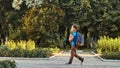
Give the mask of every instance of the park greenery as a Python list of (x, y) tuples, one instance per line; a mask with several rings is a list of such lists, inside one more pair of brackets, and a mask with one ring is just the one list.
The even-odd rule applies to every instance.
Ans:
[[(117, 38), (120, 34), (120, 1), (118, 0), (0, 0), (0, 39), (1, 46), (9, 44), (10, 45), (6, 48), (12, 47), (8, 50), (15, 50), (19, 48), (20, 47), (24, 49), (22, 50), (26, 50), (28, 46), (35, 45), (27, 51), (31, 51), (35, 49), (42, 48), (44, 48), (43, 47), (48, 49), (50, 48), (54, 48), (58, 47), (61, 48), (65, 48), (65, 46), (69, 45), (68, 38), (70, 33), (70, 29), (72, 24), (78, 24), (79, 26), (79, 30), (84, 36), (85, 40), (84, 47), (89, 46), (88, 41), (87, 39), (90, 37), (95, 42), (99, 41), (98, 39), (102, 36), (108, 36), (112, 38)], [(30, 38), (34, 43), (33, 45), (32, 42), (29, 43)], [(98, 51), (102, 52), (99, 48), (98, 49)], [(107, 51), (112, 49), (110, 48), (111, 49), (106, 49)], [(11, 44), (10, 42), (16, 42)], [(20, 40), (25, 40), (21, 42)], [(10, 43), (8, 43), (6, 44), (6, 41)], [(115, 41), (116, 46), (118, 46), (116, 43)], [(111, 41), (111, 39), (108, 40)], [(99, 47), (101, 45), (97, 46)], [(109, 42), (108, 45), (110, 44)], [(114, 45), (113, 48), (114, 50)]]
[(5, 60), (4, 61), (0, 61), (0, 68), (16, 68), (16, 64), (15, 61)]
[(105, 36), (104, 37), (100, 37), (100, 38), (97, 43), (96, 46), (96, 51), (101, 54), (103, 54), (102, 57), (109, 59), (120, 59), (120, 37), (112, 38)]
[(98, 40), (96, 48), (97, 48), (97, 51), (98, 53), (107, 52), (105, 51), (110, 52), (120, 52), (120, 37), (114, 38), (115, 39), (105, 36), (104, 37), (100, 37), (100, 39)]
[(57, 53), (60, 52), (60, 49), (56, 47), (54, 48), (36, 48), (35, 46), (35, 42), (31, 40), (26, 41), (24, 40), (16, 41), (16, 42), (12, 40), (8, 40), (10, 41), (5, 42), (5, 44), (0, 46), (0, 56), (3, 57), (21, 57), (34, 58), (39, 57), (43, 58), (47, 58), (53, 55), (55, 54), (53, 53)]

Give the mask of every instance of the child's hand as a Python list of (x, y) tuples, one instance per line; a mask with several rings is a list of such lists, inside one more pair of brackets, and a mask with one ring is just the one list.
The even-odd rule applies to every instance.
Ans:
[(70, 34), (69, 38), (69, 42), (71, 42), (73, 38), (72, 34)]

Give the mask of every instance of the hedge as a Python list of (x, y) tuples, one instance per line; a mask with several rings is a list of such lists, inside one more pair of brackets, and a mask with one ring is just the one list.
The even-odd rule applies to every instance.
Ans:
[(106, 52), (101, 54), (103, 55), (100, 57), (106, 58), (104, 59), (109, 59), (120, 60), (120, 52)]
[(0, 56), (3, 57), (29, 57), (30, 58), (35, 57), (33, 58), (37, 57), (44, 58), (42, 57), (46, 58), (52, 55), (54, 54), (52, 53), (58, 52), (61, 50), (58, 48), (37, 48), (32, 50), (18, 49), (11, 50), (6, 47), (7, 46), (3, 46), (1, 47), (0, 48)]
[(28, 41), (24, 40), (17, 41), (11, 40), (7, 40), (9, 41), (5, 42), (4, 46), (3, 43), (0, 47), (0, 56), (3, 57), (42, 57), (43, 58), (44, 57), (45, 58), (50, 56), (54, 54), (53, 53), (61, 51), (60, 50), (60, 49), (56, 47), (57, 48), (36, 48), (35, 46), (35, 42), (33, 40), (29, 39)]

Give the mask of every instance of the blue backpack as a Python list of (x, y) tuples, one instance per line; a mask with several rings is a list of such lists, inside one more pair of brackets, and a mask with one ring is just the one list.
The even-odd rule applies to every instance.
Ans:
[(76, 44), (77, 46), (81, 46), (84, 45), (84, 37), (81, 33), (77, 32), (77, 40)]

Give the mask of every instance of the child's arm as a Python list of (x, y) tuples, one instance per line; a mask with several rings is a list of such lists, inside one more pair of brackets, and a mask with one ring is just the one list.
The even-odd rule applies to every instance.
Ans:
[(69, 42), (71, 42), (73, 40), (73, 36), (70, 34), (69, 38)]

